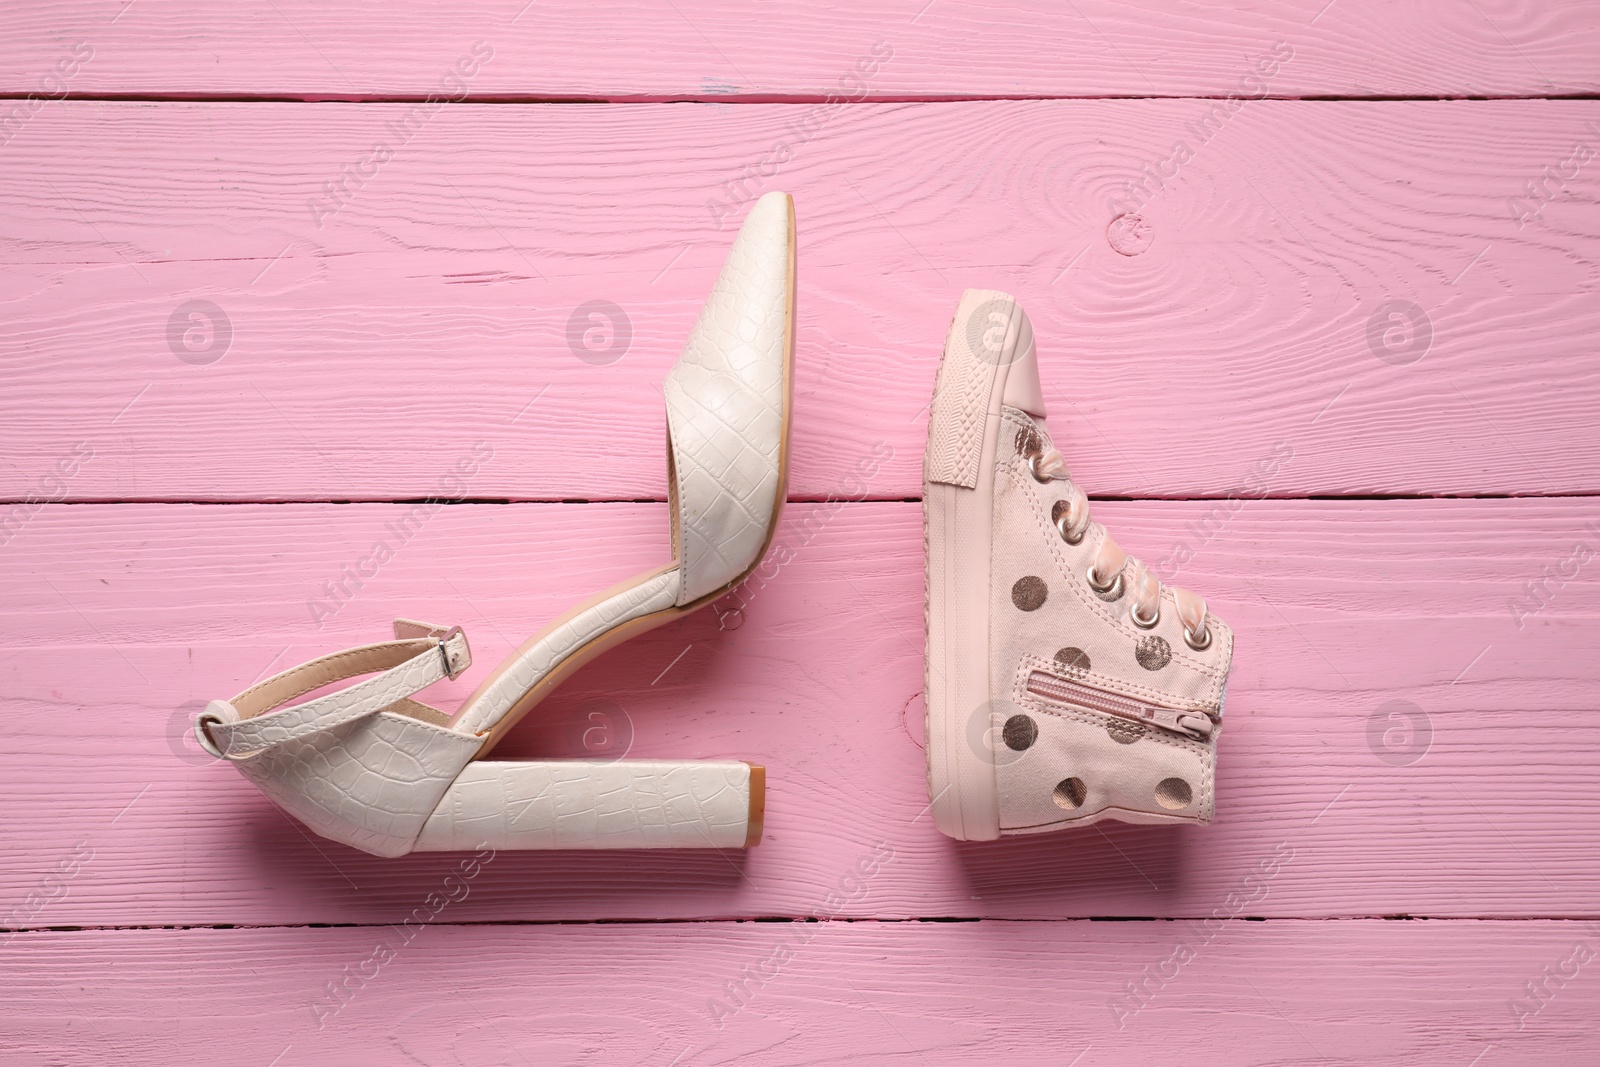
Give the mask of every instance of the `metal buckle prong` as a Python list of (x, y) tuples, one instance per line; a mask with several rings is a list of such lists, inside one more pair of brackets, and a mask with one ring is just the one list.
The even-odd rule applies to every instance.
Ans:
[(465, 667), (459, 669), (454, 666), (447, 648), (447, 642), (456, 636), (464, 634), (462, 628), (457, 625), (442, 633), (436, 631), (430, 634), (437, 642), (445, 670), (446, 677), (454, 681)]

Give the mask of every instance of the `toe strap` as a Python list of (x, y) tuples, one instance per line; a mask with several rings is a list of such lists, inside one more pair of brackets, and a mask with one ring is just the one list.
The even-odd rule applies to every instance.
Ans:
[[(213, 701), (196, 717), (195, 732), (200, 745), (214, 756), (235, 760), (247, 759), (278, 745), (310, 736), (372, 715), (445, 678), (454, 678), (471, 665), (470, 650), (463, 630), (402, 619), (395, 622), (396, 640), (365, 645), (324, 656), (272, 676), (228, 701)], [(360, 682), (307, 702), (283, 706), (312, 690), (359, 675), (372, 675)]]

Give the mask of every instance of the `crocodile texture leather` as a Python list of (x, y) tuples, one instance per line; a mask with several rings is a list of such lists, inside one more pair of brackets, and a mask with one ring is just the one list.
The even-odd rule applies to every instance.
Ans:
[(234, 765), (276, 803), (319, 835), (380, 856), (398, 856), (409, 852), (426, 819), (481, 746), (481, 738), (387, 711), (307, 740), (289, 742)]
[(590, 607), (542, 637), (537, 643), (519, 650), (487, 689), (462, 712), (457, 728), (466, 732), (480, 734), (494, 727), (526, 692), (577, 649), (627, 621), (673, 607), (681, 580), (675, 570), (655, 577)]
[(677, 544), (682, 581), (676, 602), (686, 604), (732, 583), (755, 565), (766, 543), (780, 502), (788, 400), (789, 302), (792, 283), (791, 202), (786, 193), (763, 195), (747, 217), (711, 293), (664, 388), (674, 464)]
[(419, 851), (444, 851), (488, 846), (499, 849), (710, 847), (739, 848), (747, 838), (750, 803), (750, 766), (744, 762), (588, 761), (482, 762), (466, 766), (423, 828), (414, 848)]
[[(235, 760), (290, 741), (301, 739), (364, 718), (448, 676), (455, 676), (471, 664), (466, 636), (457, 629), (445, 640), (418, 638), (371, 645), (326, 656), (261, 683), (231, 701), (212, 701), (202, 717), (201, 743), (209, 739), (222, 755)], [(250, 714), (258, 706), (269, 707), (337, 680), (376, 670), (382, 671), (364, 682), (311, 701), (275, 711)]]
[[(680, 359), (664, 384), (673, 464), (674, 542), (678, 565), (592, 603), (514, 654), (451, 723), (449, 717), (409, 697), (470, 661), (464, 636), (405, 619), (395, 625), (399, 640), (334, 654), (277, 676), (231, 701), (214, 701), (196, 724), (204, 745), (235, 760), (235, 766), (276, 803), (320, 835), (384, 857), (425, 849), (472, 848), (486, 842), (505, 848), (739, 847), (747, 843), (751, 786), (746, 763), (473, 762), (489, 734), (533, 687), (576, 652), (631, 621), (689, 603), (736, 580), (758, 562), (781, 504), (787, 426), (792, 282), (792, 203), (785, 194), (768, 194), (750, 211)], [(275, 707), (339, 678), (382, 672), (340, 692), (274, 712)]]

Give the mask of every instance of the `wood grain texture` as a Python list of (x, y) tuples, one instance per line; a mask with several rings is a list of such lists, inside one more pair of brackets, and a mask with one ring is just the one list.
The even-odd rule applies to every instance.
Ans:
[[(860, 465), (884, 444), (895, 453), (864, 489), (873, 498), (917, 497), (926, 402), (952, 308), (965, 285), (1017, 292), (1039, 328), (1048, 397), (1072, 467), (1091, 491), (1111, 495), (1592, 493), (1600, 490), (1600, 443), (1590, 425), (1600, 395), (1594, 160), (1520, 227), (1507, 202), (1583, 141), (1600, 146), (1600, 102), (1250, 103), (1203, 145), (1189, 132), (1214, 104), (1193, 100), (864, 105), (832, 118), (772, 176), (742, 188), (786, 187), (796, 194), (802, 230), (792, 494), (809, 499), (850, 492)], [(52, 108), (6, 147), (0, 178), (0, 246), (11, 261), (0, 353), (7, 367), (0, 490), (6, 500), (396, 500), (438, 495), (451, 465), (483, 441), (495, 452), (462, 490), (481, 499), (663, 498), (661, 379), (678, 351), (742, 212), (719, 233), (706, 203), (792, 132), (799, 106), (459, 106), (436, 115), (318, 228), (309, 206), (403, 114), (401, 105), (67, 103)], [(1402, 365), (1380, 359), (1368, 333), (1390, 300), (1415, 303), (1431, 324), (1425, 356)], [(609, 366), (584, 360), (582, 304), (615, 302), (631, 325), (631, 348)], [(208, 366), (183, 361), (184, 303), (211, 300), (232, 324), (226, 353)], [(1107, 243), (1112, 199), (1147, 196), (1150, 248), (1128, 257)], [(1198, 147), (1162, 190), (1124, 186), (1186, 138)], [(50, 471), (81, 442), (94, 456), (57, 493)], [(1263, 483), (1260, 465), (1286, 447), (1294, 456)], [(1386, 338), (1402, 352), (1423, 335), (1394, 327)]]
[[(1020, 1064), (1146, 1064), (1171, 1060), (1242, 1065), (1570, 1065), (1600, 1057), (1593, 1019), (1600, 1010), (1600, 927), (1576, 922), (1391, 923), (1371, 921), (1223, 923), (1214, 931), (1191, 923), (867, 923), (476, 927), (263, 930), (113, 931), (21, 935), (9, 943), (0, 972), (0, 1039), (11, 1063), (77, 1065), (207, 1062), (481, 1067), (562, 1064)], [(1545, 982), (1542, 1002), (1527, 996), (1528, 982)], [(1536, 1014), (1514, 1015), (1512, 1004), (1540, 1005)], [(1142, 1003), (1130, 999), (1129, 985), (1145, 989)]]
[[(43, 0), (0, 8), (0, 765), (0, 1063), (73, 1064), (1038, 1064), (1577, 1064), (1600, 1062), (1600, 739), (1600, 562), (1598, 101), (1548, 98), (1600, 94), (1600, 7), (1593, 3), (1202, 0), (872, 0), (851, 4), (614, 3)], [(605, 655), (544, 704), (498, 754), (755, 759), (768, 767), (767, 837), (751, 852), (443, 854), (384, 861), (314, 838), (193, 744), (188, 722), (203, 703), (313, 654), (385, 636), (396, 615), (465, 625), (476, 666), (427, 696), (450, 708), (523, 637), (582, 597), (668, 558), (660, 386), (748, 201), (774, 187), (795, 193), (800, 213), (799, 352), (790, 503), (766, 567), (733, 598)], [(1096, 503), (1124, 546), (1206, 597), (1239, 634), (1212, 828), (1102, 828), (963, 846), (932, 828), (923, 779), (920, 458), (934, 364), (963, 287), (1009, 288), (1033, 315), (1058, 444)], [(1294, 499), (1389, 495), (1557, 497), (1553, 500)]]
[[(748, 853), (505, 854), (453, 914), (460, 921), (801, 916), (829, 909), (854, 918), (1203, 916), (1231, 908), (1262, 916), (1600, 917), (1600, 857), (1591, 846), (1600, 803), (1600, 737), (1594, 731), (1600, 591), (1590, 556), (1600, 543), (1600, 502), (1487, 501), (1251, 502), (1224, 516), (1205, 502), (1105, 502), (1094, 509), (1130, 551), (1158, 561), (1183, 541), (1194, 551), (1175, 578), (1200, 591), (1240, 635), (1219, 764), (1218, 823), (1206, 829), (1119, 826), (974, 846), (945, 840), (927, 818), (919, 705), (922, 677), (921, 508), (912, 502), (789, 507), (774, 543), (776, 560), (724, 630), (710, 610), (631, 642), (582, 671), (496, 754), (585, 754), (578, 739), (598, 710), (638, 757), (747, 758), (769, 769), (765, 842)], [(102, 505), (49, 507), (6, 548), (0, 607), (15, 646), (0, 663), (0, 778), (9, 815), (0, 827), (0, 903), (13, 910), (80, 844), (94, 852), (63, 897), (1, 925), (395, 923), (457, 860), (446, 855), (381, 860), (308, 837), (237, 774), (193, 749), (188, 721), (201, 704), (312, 655), (382, 637), (397, 615), (466, 626), (476, 654), (472, 671), (429, 697), (450, 708), (524, 636), (583, 596), (667, 557), (665, 504), (443, 506), (404, 545), (393, 542), (400, 505)], [(384, 541), (395, 554), (317, 630), (310, 606)], [(895, 857), (862, 886), (857, 865), (884, 844)], [(1536, 581), (1540, 610), (1515, 613)], [(1245, 880), (1277, 856), (1272, 878)]]
[[(7, 7), (0, 19), (0, 91), (37, 93), (62, 54), (81, 41), (93, 45), (92, 59), (65, 82), (77, 94), (265, 95), (313, 99), (427, 95), (478, 40), (492, 47), (492, 59), (449, 90), (485, 98), (636, 99), (766, 99), (846, 93), (874, 98), (976, 96), (1220, 95), (1263, 91), (1286, 96), (1549, 95), (1600, 90), (1600, 21), (1592, 4), (1497, 0), (1389, 4), (1376, 0), (1246, 0), (1223, 7), (1192, 0), (979, 3), (975, 0), (898, 0), (762, 5), (756, 12), (728, 0), (695, 3), (529, 4), (524, 0), (478, 0), (442, 8), (417, 0), (384, 4), (380, 13), (361, 5), (282, 0), (257, 8), (224, 2), (59, 0)], [(1294, 60), (1261, 88), (1241, 84), (1255, 58), (1280, 41), (1294, 48)], [(892, 49), (892, 60), (858, 82), (848, 78), (879, 43)]]

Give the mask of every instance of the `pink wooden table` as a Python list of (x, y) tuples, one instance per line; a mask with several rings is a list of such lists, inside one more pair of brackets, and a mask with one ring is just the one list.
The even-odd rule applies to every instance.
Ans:
[[(1600, 4), (1514, 0), (1240, 0), (1227, 10), (1195, 0), (857, 0), (849, 4), (619, 3), (18, 0), (0, 11), (0, 613), (0, 1063), (9, 1064), (1102, 1064), (1600, 1064), (1600, 159)], [(451, 855), (383, 861), (310, 837), (185, 734), (198, 703), (315, 653), (380, 636), (397, 614), (463, 624), (478, 656), (460, 697), (514, 644), (573, 601), (666, 557), (660, 389), (745, 203), (772, 187), (795, 194), (801, 230), (797, 395), (790, 501), (776, 539), (793, 557), (733, 615), (705, 612), (617, 649), (581, 673), (500, 751), (575, 755), (590, 724), (636, 755), (748, 758), (768, 766), (767, 839), (751, 853), (503, 854), (463, 881)], [(926, 400), (950, 309), (966, 285), (1015, 291), (1038, 325), (1052, 426), (1122, 544), (1207, 597), (1239, 633), (1214, 826), (1199, 831), (1122, 827), (968, 847), (943, 839), (923, 812), (919, 473)], [(589, 302), (608, 304), (613, 328), (584, 335)]]

